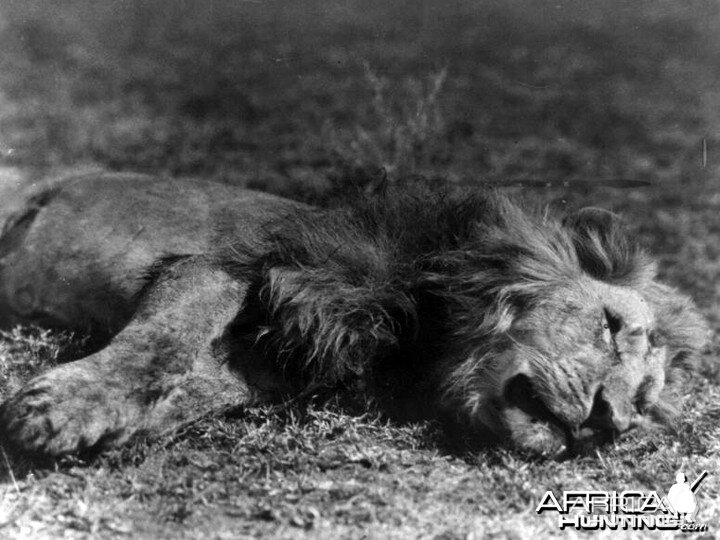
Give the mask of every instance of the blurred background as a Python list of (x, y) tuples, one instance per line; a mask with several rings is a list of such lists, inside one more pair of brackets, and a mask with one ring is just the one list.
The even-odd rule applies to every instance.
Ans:
[(625, 178), (661, 183), (696, 182), (717, 174), (720, 136), (720, 6), (713, 0), (670, 1), (392, 0), (63, 0), (3, 0), (0, 9), (0, 155), (3, 165), (39, 171), (86, 166), (192, 175), (304, 196), (324, 190), (330, 182), (362, 182), (383, 167), (391, 180), (417, 174), (452, 182), (503, 181), (515, 179), (587, 180)]

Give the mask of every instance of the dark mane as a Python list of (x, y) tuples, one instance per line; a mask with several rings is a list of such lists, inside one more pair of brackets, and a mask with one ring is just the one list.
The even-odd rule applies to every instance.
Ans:
[(498, 192), (477, 190), (454, 193), (425, 191), (386, 194), (382, 197), (361, 199), (349, 206), (326, 210), (297, 210), (273, 220), (264, 230), (264, 237), (254, 245), (241, 241), (219, 255), (220, 263), (234, 274), (252, 282), (264, 319), (256, 339), (288, 367), (319, 383), (331, 383), (367, 372), (378, 359), (399, 355), (402, 348), (412, 348), (418, 333), (435, 332), (439, 341), (452, 339), (445, 331), (476, 340), (484, 349), (497, 349), (496, 337), (509, 327), (517, 312), (543, 296), (539, 292), (544, 287), (560, 286), (585, 274), (610, 282), (632, 282), (646, 280), (653, 270), (642, 251), (621, 232), (609, 225), (561, 223), (558, 219), (523, 209)]

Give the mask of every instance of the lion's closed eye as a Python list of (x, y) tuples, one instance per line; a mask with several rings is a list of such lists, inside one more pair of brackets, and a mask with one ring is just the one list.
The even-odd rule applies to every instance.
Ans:
[(610, 325), (605, 317), (603, 317), (602, 322), (602, 333), (603, 341), (607, 344), (605, 345), (611, 346), (613, 341), (612, 340), (612, 333), (610, 327)]

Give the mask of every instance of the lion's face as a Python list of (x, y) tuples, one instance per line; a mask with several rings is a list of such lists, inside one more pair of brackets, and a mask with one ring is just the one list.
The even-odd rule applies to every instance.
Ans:
[(655, 318), (651, 308), (639, 292), (627, 287), (611, 285), (586, 277), (570, 285), (549, 287), (543, 297), (516, 318), (507, 332), (507, 346), (501, 354), (491, 359), (476, 359), (477, 379), (483, 381), (474, 410), (479, 423), (508, 438), (517, 447), (540, 452), (573, 451), (590, 442), (597, 443), (636, 427), (650, 423), (651, 413), (665, 384), (666, 349), (654, 345)]

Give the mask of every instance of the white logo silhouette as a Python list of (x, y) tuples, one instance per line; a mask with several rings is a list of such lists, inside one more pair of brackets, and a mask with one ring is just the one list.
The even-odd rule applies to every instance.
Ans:
[(676, 482), (669, 490), (667, 496), (667, 500), (675, 512), (685, 516), (685, 521), (690, 523), (694, 522), (698, 511), (698, 506), (695, 492), (708, 473), (704, 470), (692, 484), (688, 484), (686, 476), (683, 472), (678, 472), (676, 476)]

